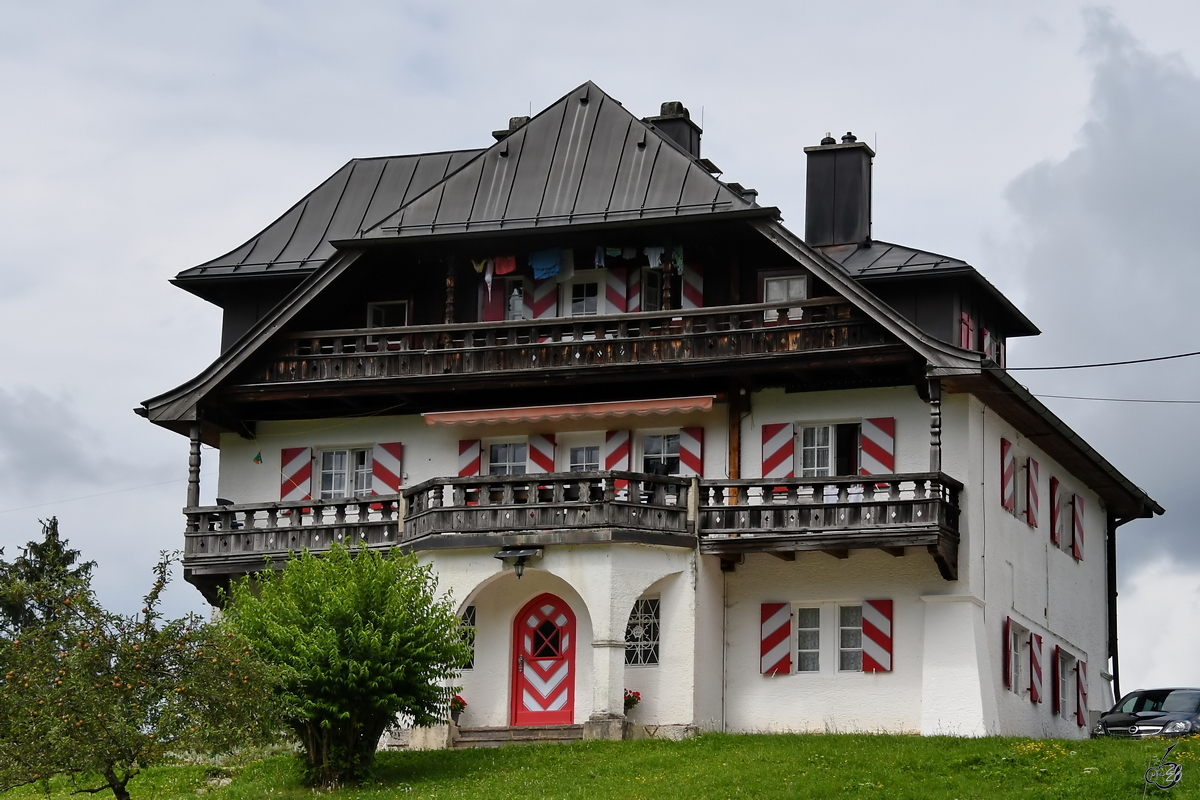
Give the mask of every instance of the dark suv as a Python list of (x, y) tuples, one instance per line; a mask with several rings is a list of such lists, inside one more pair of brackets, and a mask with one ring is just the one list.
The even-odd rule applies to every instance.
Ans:
[(1102, 715), (1092, 731), (1092, 737), (1145, 738), (1155, 736), (1179, 736), (1191, 734), (1200, 734), (1200, 688), (1170, 688), (1166, 689), (1138, 690), (1127, 694), (1108, 712)]

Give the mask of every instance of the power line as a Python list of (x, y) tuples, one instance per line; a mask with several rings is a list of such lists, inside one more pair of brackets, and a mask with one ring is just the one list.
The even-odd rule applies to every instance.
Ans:
[(146, 488), (149, 488), (186, 481), (186, 477), (173, 480), (139, 486), (120, 489), (83, 496), (46, 502), (23, 507), (0, 510), (0, 514), (32, 509), (104, 496), (134, 491)]
[(1069, 370), (1126, 365), (1155, 362), (1189, 357), (1200, 356), (1200, 351), (1191, 352), (1164, 356), (1120, 361), (1072, 365), (1050, 366), (1014, 367), (989, 367), (989, 369), (1012, 371)]
[(1170, 404), (1200, 405), (1200, 400), (1143, 399), (1075, 396), (1069, 396), (1049, 394), (1035, 394), (1034, 396), (1041, 398), (1067, 399), (1076, 400), (1133, 403)]

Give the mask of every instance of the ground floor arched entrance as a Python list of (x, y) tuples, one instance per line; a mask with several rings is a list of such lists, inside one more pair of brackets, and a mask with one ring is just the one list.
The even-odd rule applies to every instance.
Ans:
[(529, 601), (515, 617), (513, 625), (512, 703), (511, 724), (515, 726), (574, 724), (576, 658), (577, 644), (575, 615), (566, 601), (553, 594), (543, 593)]

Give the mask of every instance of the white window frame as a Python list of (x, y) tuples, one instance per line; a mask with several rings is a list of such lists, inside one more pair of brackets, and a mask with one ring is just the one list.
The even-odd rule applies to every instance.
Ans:
[[(862, 672), (862, 602), (856, 604), (846, 603), (838, 603), (837, 622), (838, 627), (837, 648), (838, 654), (837, 669), (839, 673)], [(857, 609), (859, 617), (857, 626), (848, 626), (843, 623), (842, 614), (843, 609)], [(849, 647), (844, 644), (844, 632), (851, 632), (858, 631), (858, 647)], [(858, 668), (847, 668), (843, 666), (843, 656), (847, 654), (853, 656), (856, 652), (858, 657)]]
[[(678, 476), (680, 471), (680, 429), (663, 429), (656, 430), (637, 431), (639, 458), (636, 464), (640, 467), (640, 471), (647, 472), (647, 459), (651, 458), (664, 463), (670, 458), (675, 458), (675, 470), (664, 474)], [(646, 441), (652, 437), (664, 439), (664, 445), (672, 437), (674, 438), (675, 452), (673, 456), (669, 453), (646, 454)]]
[(1008, 667), (1010, 680), (1009, 690), (1019, 697), (1027, 693), (1029, 689), (1022, 677), (1025, 673), (1023, 666), (1029, 660), (1030, 632), (1010, 619), (1009, 628), (1009, 663)]
[[(794, 671), (798, 674), (809, 674), (820, 673), (823, 660), (821, 656), (821, 644), (823, 636), (822, 627), (822, 608), (820, 604), (799, 604), (793, 606), (792, 610), (795, 627), (795, 644)], [(802, 630), (806, 632), (816, 631), (816, 648), (801, 648), (800, 635)], [(802, 611), (811, 611), (816, 612), (816, 627), (800, 628), (801, 616)], [(801, 658), (805, 654), (811, 654), (816, 656), (816, 666), (812, 669), (802, 669)]]
[[(389, 327), (402, 327), (410, 324), (410, 304), (408, 300), (397, 300), (391, 301), (368, 302), (367, 306), (367, 320), (366, 327), (370, 328)], [(390, 307), (395, 307), (397, 306), (402, 307), (403, 311), (403, 322), (398, 326), (389, 326), (376, 324), (375, 313), (378, 310), (386, 311)]]
[[(565, 471), (572, 472), (599, 472), (603, 466), (603, 447), (597, 443), (569, 443), (564, 448), (567, 461)], [(597, 458), (593, 462), (585, 456), (580, 462), (576, 460), (576, 451), (594, 450)], [(583, 469), (576, 469), (577, 464), (582, 464)], [(594, 463), (594, 469), (586, 468)]]
[[(797, 426), (797, 452), (799, 461), (797, 473), (801, 478), (818, 477), (832, 477), (836, 469), (836, 423), (817, 423), (815, 424), (801, 424)], [(808, 450), (818, 454), (822, 450), (827, 450), (827, 466), (822, 473), (820, 466), (805, 467), (805, 455)], [(816, 432), (824, 429), (828, 438), (828, 445), (815, 444), (811, 446), (805, 444), (806, 434), (810, 431)]]
[[(530, 290), (523, 277), (502, 277), (501, 282), (501, 287), (505, 294), (504, 309), (504, 321), (517, 321), (529, 319), (531, 315), (528, 303), (526, 303), (526, 293)], [(512, 301), (514, 290), (518, 290), (520, 302), (514, 305)], [(493, 291), (497, 288), (493, 285)]]
[[(762, 302), (766, 303), (787, 300), (793, 300), (800, 301), (808, 299), (808, 276), (804, 273), (784, 273), (782, 274), (764, 274), (762, 278)], [(789, 321), (796, 322), (803, 319), (803, 306), (787, 308)], [(778, 299), (770, 299), (770, 285), (783, 283), (785, 297)], [(793, 296), (793, 289), (798, 283), (799, 289), (798, 295)], [(775, 322), (775, 318), (770, 318), (769, 322)]]
[[(372, 449), (369, 445), (355, 447), (334, 447), (322, 448), (317, 451), (316, 465), (317, 469), (317, 495), (319, 499), (343, 499), (368, 496), (372, 494)], [(344, 481), (341, 489), (334, 488), (326, 489), (325, 484), (326, 475), (336, 478), (339, 474)], [(326, 466), (327, 457), (335, 458), (340, 454), (345, 455), (345, 465), (340, 469)], [(361, 456), (361, 463), (355, 463), (358, 456)]]
[(664, 276), (662, 269), (642, 268), (641, 283), (641, 311), (648, 312), (662, 311), (662, 292)]
[(1059, 713), (1060, 718), (1074, 722), (1077, 700), (1077, 693), (1075, 689), (1075, 682), (1073, 678), (1077, 660), (1066, 651), (1060, 648), (1058, 669)]
[(656, 667), (660, 664), (662, 631), (661, 616), (661, 598), (657, 596), (641, 597), (635, 602), (627, 623), (625, 638), (625, 666), (630, 667)]
[[(527, 438), (511, 438), (487, 440), (483, 442), (483, 454), (485, 458), (483, 474), (488, 476), (497, 475), (523, 475), (528, 473), (528, 461), (529, 447)], [(522, 457), (518, 460), (511, 459), (503, 462), (494, 462), (492, 448), (496, 446), (514, 446), (519, 444), (523, 451)], [(492, 471), (493, 464), (500, 463), (508, 465), (507, 471), (498, 473)], [(514, 468), (519, 466), (519, 470)]]

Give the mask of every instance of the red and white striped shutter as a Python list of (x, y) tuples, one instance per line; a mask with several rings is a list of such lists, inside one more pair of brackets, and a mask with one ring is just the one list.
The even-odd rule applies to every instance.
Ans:
[(458, 467), (458, 477), (478, 476), (481, 471), (481, 440), (460, 440), (459, 444)]
[(1059, 546), (1061, 542), (1063, 516), (1062, 512), (1063, 494), (1058, 478), (1050, 477), (1050, 538), (1053, 545)]
[(1037, 634), (1030, 633), (1030, 698), (1032, 703), (1041, 703), (1043, 699), (1042, 652), (1043, 637)]
[(892, 672), (893, 650), (893, 601), (889, 599), (883, 600), (865, 600), (862, 607), (862, 668), (864, 672)]
[(682, 292), (681, 309), (693, 309), (703, 307), (704, 283), (703, 266), (696, 264), (685, 264), (682, 275)]
[(628, 282), (626, 300), (626, 309), (628, 313), (640, 312), (642, 308), (642, 269), (636, 267), (628, 270)]
[(295, 502), (311, 499), (312, 457), (312, 447), (281, 448), (281, 481), (280, 498), (281, 502)]
[(762, 478), (794, 478), (794, 435), (792, 423), (771, 423), (762, 425)]
[(760, 672), (764, 675), (791, 674), (791, 612), (790, 605), (786, 603), (762, 603), (761, 610)]
[(403, 445), (399, 442), (393, 443), (376, 443), (372, 449), (372, 494), (377, 495), (398, 493), (402, 482), (402, 459)]
[(1004, 686), (1008, 688), (1012, 688), (1011, 653), (1011, 634), (1010, 636), (1012, 622), (1011, 617), (1006, 617), (1003, 627), (1003, 645), (1002, 649), (1003, 659), (1003, 666), (1002, 670)]
[(532, 319), (546, 319), (558, 317), (558, 284), (556, 278), (552, 277), (540, 280), (533, 280), (533, 289), (531, 293), (526, 293), (528, 311)]
[(1051, 664), (1052, 696), (1052, 708), (1055, 715), (1061, 714), (1062, 705), (1061, 689), (1060, 685), (1061, 677), (1060, 673), (1061, 665), (1061, 646), (1055, 645), (1053, 653), (1053, 660)]
[(973, 349), (974, 333), (974, 322), (971, 316), (966, 312), (960, 312), (960, 347), (968, 350)]
[(1037, 461), (1031, 458), (1028, 461), (1027, 478), (1025, 490), (1027, 494), (1026, 511), (1026, 521), (1029, 526), (1034, 528), (1038, 527), (1039, 504), (1039, 466)]
[(628, 270), (624, 268), (609, 268), (606, 272), (606, 313), (611, 314), (626, 313), (627, 307), (627, 276)]
[[(617, 430), (615, 431), (606, 431), (604, 451), (604, 470), (629, 471), (631, 458), (631, 432), (627, 430)], [(620, 491), (628, 488), (628, 480), (618, 479), (613, 482), (614, 489)]]
[(527, 468), (529, 472), (536, 472), (551, 473), (555, 471), (555, 452), (556, 440), (554, 434), (533, 434), (528, 437)]
[(1082, 560), (1084, 549), (1084, 500), (1081, 495), (1075, 494), (1072, 499), (1073, 511), (1073, 522), (1072, 555), (1078, 560)]
[(684, 477), (702, 477), (704, 469), (703, 459), (704, 443), (704, 427), (685, 427), (680, 430), (680, 469), (679, 476)]
[(1015, 493), (1016, 489), (1015, 456), (1011, 442), (1002, 438), (1000, 442), (1001, 462), (1001, 497), (1002, 507), (1011, 512), (1015, 510)]
[(861, 474), (869, 475), (882, 474), (890, 474), (895, 472), (894, 452), (895, 446), (895, 421), (893, 417), (866, 419), (862, 421), (860, 442), (861, 454)]
[(1081, 660), (1077, 662), (1076, 671), (1077, 704), (1076, 713), (1076, 719), (1078, 726), (1083, 727), (1087, 724), (1087, 663)]

